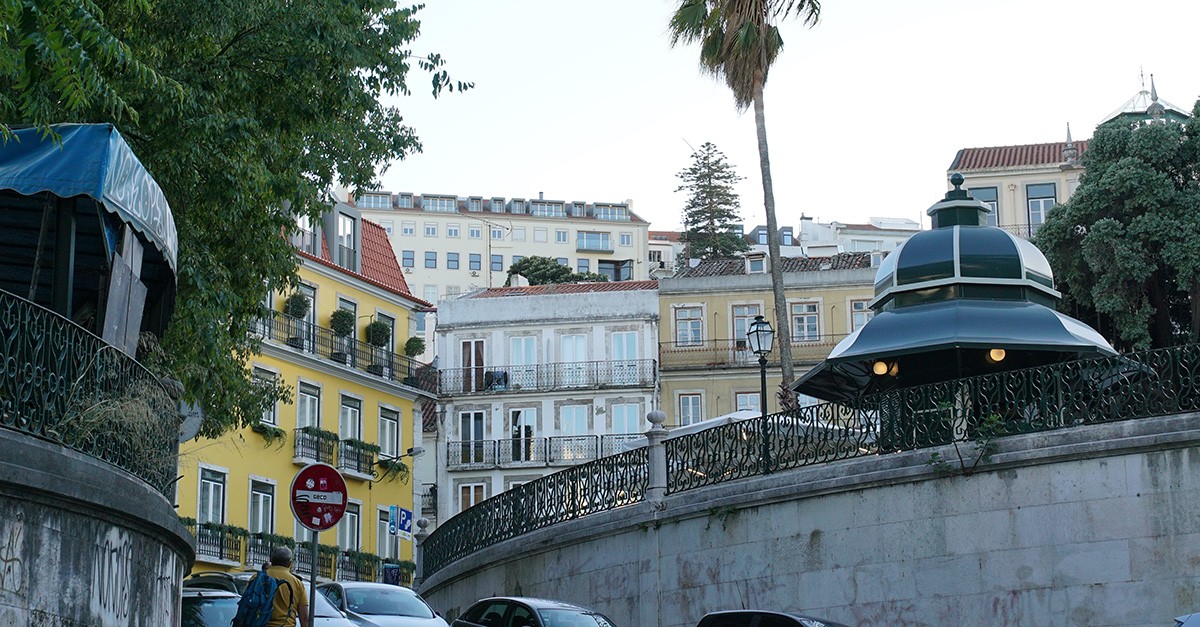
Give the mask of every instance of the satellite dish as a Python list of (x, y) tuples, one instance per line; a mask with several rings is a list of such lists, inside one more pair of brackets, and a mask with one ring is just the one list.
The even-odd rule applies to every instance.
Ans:
[(182, 419), (179, 428), (179, 443), (183, 443), (196, 437), (199, 431), (204, 418), (203, 412), (202, 408), (198, 405), (190, 403), (181, 403), (179, 407), (180, 414)]

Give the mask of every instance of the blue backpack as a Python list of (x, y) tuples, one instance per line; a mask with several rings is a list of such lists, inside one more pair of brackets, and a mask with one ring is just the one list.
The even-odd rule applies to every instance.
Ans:
[[(263, 569), (249, 582), (238, 603), (238, 608), (231, 627), (266, 627), (272, 616), (275, 596), (281, 585), (287, 585), (290, 591), (290, 584), (284, 580), (273, 578)], [(287, 618), (291, 617), (292, 607), (288, 608)]]

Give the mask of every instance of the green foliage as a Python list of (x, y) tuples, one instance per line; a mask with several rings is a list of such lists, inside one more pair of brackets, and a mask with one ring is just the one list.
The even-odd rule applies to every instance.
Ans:
[(317, 426), (309, 425), (308, 426), (300, 427), (298, 431), (317, 438), (321, 440), (336, 442), (340, 440), (338, 434), (336, 433), (324, 430)]
[(382, 450), (378, 445), (355, 438), (349, 438), (341, 441), (351, 447), (367, 453), (377, 454)]
[(365, 338), (368, 344), (378, 347), (387, 347), (391, 339), (391, 328), (387, 323), (377, 320), (368, 324), (365, 329)]
[(349, 564), (360, 570), (368, 569), (372, 569), (378, 566), (382, 561), (380, 557), (372, 553), (353, 550), (346, 550), (341, 553)]
[(245, 538), (249, 537), (250, 533), (247, 529), (238, 526), (227, 524), (212, 522), (199, 523), (199, 528), (211, 530), (223, 534), (241, 538)]
[(398, 480), (402, 483), (408, 483), (411, 477), (411, 472), (409, 467), (398, 458), (382, 458), (377, 463), (381, 474), (376, 479), (380, 481), (389, 480)]
[[(971, 476), (981, 463), (989, 462), (992, 456), (997, 449), (996, 438), (1008, 433), (1002, 417), (996, 414), (991, 414), (981, 419), (973, 426), (971, 443), (973, 450), (965, 456), (957, 441), (952, 442), (957, 459), (958, 468), (963, 476)], [(937, 452), (932, 452), (929, 459), (926, 463), (940, 475), (947, 476), (955, 474), (955, 468), (953, 462)]]
[(337, 308), (330, 314), (330, 328), (338, 337), (346, 337), (353, 333), (356, 322), (356, 318), (353, 312), (347, 309), (341, 308)]
[(385, 564), (393, 564), (398, 566), (403, 571), (407, 571), (410, 575), (416, 571), (416, 563), (409, 560), (401, 560), (394, 558), (386, 558), (381, 561)]
[(409, 357), (415, 357), (425, 352), (426, 348), (426, 344), (424, 338), (417, 336), (412, 336), (405, 342), (404, 349), (404, 354)]
[(684, 232), (681, 238), (687, 245), (687, 257), (695, 259), (726, 259), (749, 249), (749, 243), (738, 233), (740, 199), (733, 186), (743, 179), (726, 160), (725, 155), (713, 144), (707, 142), (692, 154), (692, 165), (676, 174), (684, 182), (675, 190), (688, 192), (688, 198), (683, 209), (683, 220)]
[(289, 316), (296, 319), (302, 319), (307, 315), (310, 305), (310, 299), (304, 294), (297, 292), (292, 294), (285, 300), (283, 308), (284, 313)]
[(419, 140), (396, 107), (384, 103), (390, 96), (408, 94), (412, 71), (427, 75), (434, 95), (473, 87), (451, 79), (439, 54), (416, 55), (409, 49), (420, 33), (419, 6), (403, 7), (387, 0), (238, 0), (0, 0), (0, 113), (6, 125), (70, 122), (114, 122), (165, 193), (179, 230), (178, 298), (170, 329), (162, 341), (159, 365), (184, 384), (186, 400), (202, 404), (206, 418), (200, 434), (211, 438), (232, 427), (249, 425), (272, 400), (286, 395), (286, 386), (255, 386), (248, 363), (262, 341), (249, 332), (268, 290), (285, 291), (296, 284), (296, 255), (283, 234), (295, 232), (298, 216), (317, 217), (327, 204), (325, 193), (337, 181), (353, 189), (372, 187), (378, 164), (399, 160), (421, 149)]
[(295, 547), (295, 540), (290, 537), (267, 532), (258, 532), (250, 534), (250, 536), (261, 540), (265, 543), (271, 546), (282, 546)]
[(260, 421), (251, 425), (251, 430), (256, 433), (262, 436), (265, 441), (265, 446), (269, 447), (275, 445), (278, 447), (282, 447), (286, 439), (286, 432), (282, 429), (278, 427), (264, 423)]
[(582, 273), (576, 272), (561, 264), (556, 259), (540, 256), (528, 256), (513, 264), (508, 271), (505, 286), (511, 286), (514, 275), (521, 275), (532, 285), (556, 284), (584, 282), (603, 282), (609, 280), (606, 276), (595, 273)]
[(1056, 287), (1065, 294), (1061, 308), (1094, 325), (1120, 348), (1140, 350), (1200, 340), (1200, 210), (1200, 121), (1192, 119), (1183, 124), (1171, 121), (1137, 124), (1118, 119), (1098, 127), (1083, 157), (1086, 170), (1070, 202), (1052, 209), (1034, 241), (1043, 250), (1055, 271)]

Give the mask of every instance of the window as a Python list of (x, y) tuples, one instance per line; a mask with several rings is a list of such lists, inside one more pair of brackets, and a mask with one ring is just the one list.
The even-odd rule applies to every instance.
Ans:
[(423, 335), (426, 331), (426, 312), (415, 312), (413, 317), (414, 319), (414, 326), (416, 334)]
[(423, 289), (423, 297), (427, 302), (434, 303), (438, 300), (438, 287), (435, 285), (425, 285)]
[(424, 268), (437, 268), (437, 251), (426, 251), (424, 259)]
[(606, 232), (600, 232), (578, 231), (576, 249), (581, 250), (610, 251), (612, 250), (610, 234)]
[(511, 447), (511, 461), (534, 461), (536, 410), (528, 409), (515, 409), (510, 411)]
[(504, 236), (504, 231), (503, 227), (492, 226), (490, 230), (490, 236), (492, 240), (502, 240)]
[(577, 260), (577, 271), (580, 273), (588, 273), (590, 270), (590, 260), (585, 258), (581, 258)]
[(749, 349), (746, 332), (756, 316), (761, 315), (761, 311), (759, 305), (755, 304), (750, 305), (736, 305), (732, 307), (731, 315), (733, 326), (733, 337), (736, 350), (744, 351)]
[[(255, 384), (264, 388), (272, 386), (277, 382), (277, 374), (271, 371), (258, 367), (254, 367), (252, 371), (253, 379)], [(271, 406), (265, 409), (262, 415), (262, 423), (273, 425), (277, 424), (277, 403), (272, 403)]]
[(695, 346), (703, 343), (703, 326), (702, 309), (698, 307), (686, 307), (675, 309), (675, 343), (680, 346)]
[(559, 257), (555, 259), (559, 265), (565, 266), (569, 266), (569, 262), (568, 258), (564, 257)]
[(1042, 224), (1049, 212), (1056, 205), (1055, 198), (1056, 191), (1054, 183), (1027, 185), (1028, 212), (1031, 237), (1036, 233), (1036, 227)]
[(701, 394), (681, 394), (679, 397), (679, 426), (685, 426), (703, 421), (701, 400), (702, 400)]
[(447, 258), (446, 263), (448, 269), (459, 269), (459, 253), (455, 252), (447, 252)]
[(556, 243), (568, 243), (568, 231), (565, 229), (556, 229), (555, 235), (556, 239)]
[(632, 279), (632, 260), (600, 260), (598, 263), (598, 273), (606, 276), (611, 281), (626, 281)]
[[(460, 457), (456, 461), (461, 464), (481, 463), (488, 460), (484, 430), (484, 412), (480, 411), (460, 412), (459, 433), (461, 440), (458, 452)], [(451, 448), (451, 455), (456, 452)]]
[(339, 264), (347, 268), (347, 251), (349, 251), (349, 259), (353, 260), (353, 253), (356, 248), (356, 220), (351, 216), (343, 213), (339, 213), (337, 219), (337, 243), (339, 247)]
[(394, 220), (379, 220), (378, 223), (385, 231), (389, 237), (393, 235), (394, 227)]
[(482, 198), (472, 197), (467, 200), (466, 205), (468, 211), (473, 212), (481, 212), (483, 208)]
[(550, 453), (552, 460), (581, 460), (590, 459), (595, 456), (593, 439), (589, 437), (588, 416), (588, 405), (571, 405), (561, 407), (559, 413), (559, 424), (561, 437), (551, 439), (552, 449)]
[(625, 247), (632, 246), (632, 233), (619, 233), (619, 242), (620, 246)]
[(498, 255), (494, 254), (490, 256), (490, 269), (494, 272), (499, 272), (504, 271), (503, 262), (503, 255)]
[(793, 342), (805, 342), (818, 341), (820, 337), (820, 319), (818, 303), (812, 302), (796, 303), (791, 305)]
[(401, 193), (397, 195), (397, 206), (401, 208), (413, 208), (414, 205), (413, 200), (413, 195), (410, 193)]
[(609, 366), (613, 383), (619, 385), (632, 385), (638, 383), (639, 375), (637, 347), (637, 332), (628, 332), (614, 332), (611, 336), (611, 361)]
[(526, 237), (526, 227), (513, 227), (512, 231), (513, 241), (525, 241)]
[(199, 508), (197, 518), (198, 522), (224, 523), (226, 474), (222, 472), (202, 467), (200, 474)]
[(438, 212), (457, 212), (457, 201), (455, 197), (429, 196), (422, 196), (422, 207), (425, 211)]
[(481, 254), (477, 253), (469, 253), (469, 270), (477, 271), (481, 269)]
[(250, 485), (250, 495), (249, 532), (254, 533), (274, 533), (274, 486), (269, 483), (251, 480)]
[(616, 205), (612, 205), (594, 204), (594, 217), (601, 220), (622, 221), (629, 221), (628, 209), (624, 206)]
[(391, 209), (391, 199), (390, 194), (373, 194), (364, 194), (356, 199), (356, 207), (364, 209)]
[(981, 188), (969, 188), (969, 191), (974, 198), (988, 206), (992, 211), (987, 215), (985, 224), (992, 226), (998, 226), (998, 191), (996, 187), (983, 187)]
[(530, 214), (535, 216), (552, 217), (565, 217), (566, 213), (563, 203), (558, 203), (543, 201), (530, 201)]
[(747, 410), (761, 412), (760, 403), (760, 393), (756, 392), (750, 393), (736, 393), (736, 410), (740, 411)]
[(611, 407), (612, 419), (612, 432), (616, 434), (632, 434), (644, 432), (638, 405), (633, 403), (628, 404), (616, 404)]
[(386, 408), (380, 408), (378, 434), (378, 442), (380, 449), (380, 457), (385, 458), (396, 457), (399, 452), (399, 412)]
[(512, 259), (512, 263), (515, 265), (516, 264), (525, 258), (524, 256), (520, 255), (513, 255)]
[(786, 246), (790, 246), (794, 245), (794, 237), (792, 227), (786, 227), (781, 230), (781, 245)]
[(468, 225), (468, 239), (482, 239), (482, 227), (479, 225)]
[(438, 225), (435, 223), (424, 223), (424, 235), (427, 237), (437, 237), (438, 233)]
[(651, 250), (648, 257), (652, 268), (664, 269), (666, 266), (663, 256), (663, 251), (659, 250)]
[(522, 199), (513, 199), (510, 204), (511, 213), (516, 214), (525, 214), (525, 201)]
[(768, 244), (767, 232), (765, 228), (760, 228), (755, 231), (756, 240), (758, 244), (763, 245)]
[(762, 257), (752, 257), (747, 259), (748, 269), (748, 273), (765, 273), (765, 259)]
[(850, 302), (851, 309), (852, 321), (852, 332), (861, 328), (873, 317), (874, 313), (867, 305), (870, 302), (867, 300), (854, 300)]
[(342, 519), (337, 523), (337, 543), (339, 548), (345, 551), (349, 550), (356, 551), (360, 549), (360, 505), (355, 503), (348, 503)]
[(534, 242), (547, 242), (547, 229), (540, 227), (534, 227)]
[(351, 439), (360, 440), (362, 436), (361, 401), (355, 398), (342, 395), (341, 400), (339, 416), (339, 438), (343, 440)]
[(298, 385), (297, 396), (297, 427), (320, 426), (320, 401), (321, 389), (315, 386), (302, 382)]
[(401, 226), (401, 236), (411, 236), (415, 235), (415, 222), (411, 221), (402, 221)]
[(460, 238), (460, 224), (447, 224), (446, 232), (448, 238)]
[(482, 483), (473, 483), (471, 484), (463, 484), (459, 486), (459, 496), (460, 512), (474, 505), (483, 501), (485, 497), (485, 485)]
[(504, 197), (493, 197), (489, 203), (489, 210), (494, 213), (504, 213), (506, 204)]
[(588, 406), (584, 405), (571, 405), (569, 406), (563, 406), (560, 411), (560, 427), (561, 433), (565, 436), (580, 436), (589, 434), (588, 423)]
[(410, 268), (414, 267), (415, 263), (415, 251), (411, 250), (402, 250), (402, 266), (406, 268)]
[(390, 513), (388, 509), (378, 509), (377, 532), (376, 531), (377, 546), (377, 554), (380, 558), (387, 559), (394, 559), (398, 557), (397, 546), (397, 538), (390, 533)]

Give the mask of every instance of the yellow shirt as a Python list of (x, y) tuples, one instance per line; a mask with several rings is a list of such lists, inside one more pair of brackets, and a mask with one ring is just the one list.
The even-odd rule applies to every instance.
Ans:
[(299, 624), (297, 619), (298, 613), (302, 607), (307, 611), (307, 595), (302, 582), (287, 567), (272, 565), (267, 570), (268, 575), (281, 581), (275, 596), (272, 615), (267, 627), (294, 627)]

